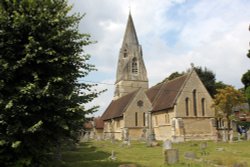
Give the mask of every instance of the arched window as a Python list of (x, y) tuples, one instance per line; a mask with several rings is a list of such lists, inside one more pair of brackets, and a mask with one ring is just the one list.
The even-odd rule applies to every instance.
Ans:
[(128, 56), (127, 49), (124, 49), (124, 53), (123, 54), (124, 58), (127, 58)]
[(206, 103), (205, 98), (202, 98), (201, 100), (201, 104), (202, 116), (205, 116), (205, 107)]
[(134, 57), (132, 60), (132, 73), (134, 74), (138, 74), (138, 65), (137, 58)]
[(189, 100), (188, 96), (185, 100), (186, 114), (186, 116), (189, 116)]
[(197, 97), (196, 92), (196, 91), (194, 88), (193, 93), (193, 106), (194, 116), (197, 116), (197, 104), (196, 97), (197, 99), (196, 95)]
[(169, 124), (170, 123), (169, 114), (166, 113), (165, 116), (165, 124)]

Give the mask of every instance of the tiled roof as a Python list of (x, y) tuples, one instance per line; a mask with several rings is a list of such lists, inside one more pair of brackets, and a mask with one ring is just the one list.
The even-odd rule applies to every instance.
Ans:
[(189, 75), (187, 74), (172, 80), (164, 82), (149, 89), (146, 93), (148, 97), (152, 104), (153, 109), (152, 110), (153, 112), (158, 111), (165, 109), (172, 108), (174, 105), (179, 94), (186, 80)]
[(87, 129), (92, 129), (93, 127), (93, 123), (92, 125), (91, 121), (87, 121), (89, 122), (84, 123), (84, 128)]
[(102, 117), (96, 117), (98, 118), (94, 118), (94, 124), (96, 129), (103, 129), (104, 127), (104, 123), (102, 119), (100, 118)]
[(107, 120), (120, 117), (124, 114), (123, 113), (128, 105), (131, 101), (135, 95), (138, 91), (133, 91), (135, 92), (132, 92), (116, 100), (113, 100), (110, 104), (106, 110), (103, 114), (101, 118), (103, 119), (101, 120)]

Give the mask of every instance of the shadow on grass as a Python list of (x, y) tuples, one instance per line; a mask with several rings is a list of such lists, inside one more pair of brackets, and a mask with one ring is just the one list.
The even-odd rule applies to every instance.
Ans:
[(63, 167), (108, 167), (117, 167), (121, 164), (126, 164), (130, 162), (113, 161), (109, 159), (111, 153), (106, 152), (98, 150), (97, 148), (86, 142), (87, 143), (81, 143), (79, 147), (72, 151), (66, 151), (66, 150), (62, 153)]

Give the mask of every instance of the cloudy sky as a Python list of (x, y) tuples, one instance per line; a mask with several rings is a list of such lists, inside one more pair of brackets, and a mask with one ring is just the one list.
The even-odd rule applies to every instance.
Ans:
[(80, 32), (91, 34), (93, 40), (98, 42), (83, 49), (92, 56), (90, 62), (95, 65), (98, 71), (92, 73), (86, 78), (81, 79), (82, 83), (89, 81), (97, 83), (103, 83), (98, 85), (97, 89), (109, 89), (89, 105), (95, 104), (100, 105), (100, 110), (93, 115), (97, 116), (102, 114), (112, 99), (114, 90), (115, 75), (119, 52), (121, 45), (125, 29), (130, 8), (139, 41), (142, 46), (143, 50), (144, 61), (147, 69), (149, 81), (149, 85), (152, 86), (162, 80), (170, 74), (176, 71), (182, 72), (187, 70), (192, 62), (197, 66), (207, 67), (215, 73), (217, 81), (221, 81), (239, 88), (243, 86), (240, 80), (243, 73), (250, 69), (250, 60), (245, 56), (249, 48), (250, 34), (248, 30), (250, 22), (250, 0), (69, 0), (69, 3), (74, 5), (73, 12), (86, 13), (85, 17), (81, 22), (79, 28)]

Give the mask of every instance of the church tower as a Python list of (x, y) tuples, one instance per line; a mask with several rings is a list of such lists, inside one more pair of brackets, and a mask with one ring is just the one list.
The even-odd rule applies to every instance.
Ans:
[(131, 13), (129, 13), (129, 15), (125, 32), (122, 45), (120, 50), (117, 69), (116, 73), (116, 77), (115, 90), (114, 99), (117, 99), (129, 93), (139, 89), (139, 88), (143, 88), (146, 91), (148, 88), (148, 82), (147, 73), (143, 59), (143, 56), (142, 49), (138, 41)]

